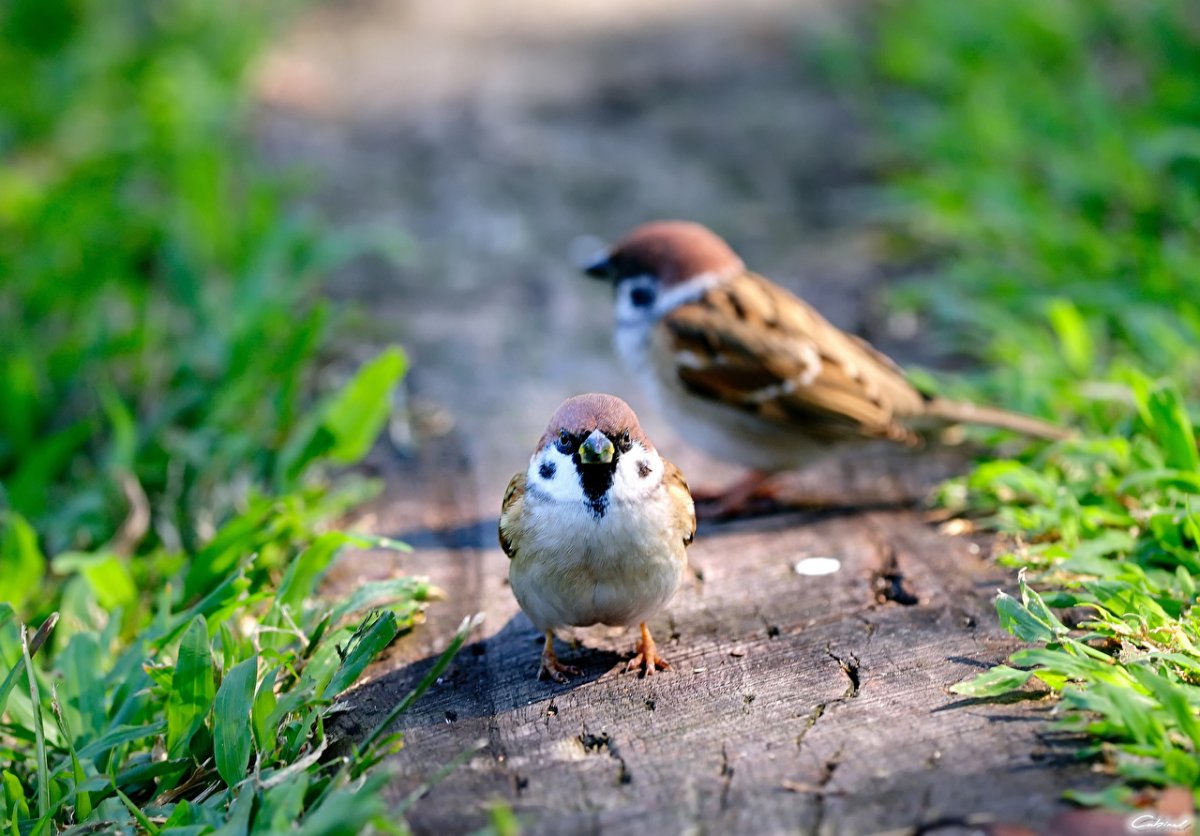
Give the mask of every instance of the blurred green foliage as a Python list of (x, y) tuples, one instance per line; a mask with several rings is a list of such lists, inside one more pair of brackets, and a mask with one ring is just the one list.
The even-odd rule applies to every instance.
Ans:
[(7, 833), (36, 834), (71, 828), (152, 832), (357, 832), (369, 823), (391, 831), (379, 793), (384, 775), (365, 773), (399, 742), (379, 731), (348, 759), (326, 761), (324, 720), (338, 697), (396, 635), (417, 623), (434, 590), (421, 578), (402, 578), (366, 584), (342, 602), (321, 600), (318, 584), (344, 545), (400, 547), (395, 543), (329, 531), (329, 522), (367, 494), (366, 483), (328, 479), (329, 469), (358, 462), (386, 423), (406, 360), (398, 348), (386, 349), (332, 393), (317, 392), (317, 376), (330, 339), (330, 314), (319, 293), (320, 277), (354, 247), (293, 210), (293, 186), (257, 163), (247, 130), (250, 103), (243, 80), (250, 61), (290, 8), (287, 2), (238, 3), (233, 0), (12, 0), (0, 5), (0, 579), (0, 822)]
[[(872, 54), (834, 49), (830, 65), (886, 139), (883, 159), (896, 253), (932, 267), (895, 293), (894, 303), (918, 309), (953, 348), (983, 361), (984, 371), (969, 375), (964, 390), (1079, 426), (1084, 437), (990, 463), (942, 488), (944, 504), (983, 515), (1018, 544), (1008, 563), (1030, 567), (1040, 594), (1021, 580), (1021, 601), (1004, 595), (996, 602), (1002, 625), (1037, 646), (954, 690), (972, 696), (1000, 695), (1036, 678), (1062, 697), (1066, 723), (1095, 737), (1084, 753), (1114, 765), (1120, 779), (1106, 794), (1074, 796), (1083, 803), (1122, 803), (1132, 784), (1181, 784), (1200, 794), (1200, 622), (1196, 606), (1200, 567), (1200, 463), (1193, 420), (1200, 395), (1200, 18), (1190, 0), (983, 0), (966, 4), (915, 0), (872, 6)], [(1070, 630), (1052, 610), (1083, 606), (1091, 618)]]
[(943, 255), (929, 281), (916, 281), (906, 293), (958, 337), (957, 348), (982, 357), (999, 369), (989, 383), (1023, 401), (1055, 403), (1059, 408), (1088, 408), (1069, 397), (1075, 381), (1098, 375), (1123, 360), (1153, 376), (1169, 373), (1195, 393), (1200, 374), (1200, 151), (1200, 20), (1188, 0), (1006, 2), (997, 0), (968, 4), (920, 1), (886, 5), (877, 26), (876, 69), (893, 94), (875, 112), (891, 137), (891, 195), (907, 233), (925, 250)]
[(273, 20), (286, 8), (283, 3), (118, 2), (13, 0), (0, 10), (0, 240), (0, 473), (8, 506), (35, 524), (51, 551), (95, 548), (113, 539), (130, 508), (123, 482), (131, 474), (150, 501), (154, 524), (146, 535), (175, 547), (195, 548), (257, 482), (290, 488), (298, 462), (281, 463), (280, 452), (295, 434), (329, 315), (313, 290), (322, 271), (345, 254), (346, 244), (287, 208), (288, 188), (256, 166), (244, 134), (248, 103), (239, 79)]

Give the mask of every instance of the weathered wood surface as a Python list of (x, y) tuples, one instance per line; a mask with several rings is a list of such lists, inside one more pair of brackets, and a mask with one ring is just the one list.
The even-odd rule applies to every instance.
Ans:
[[(506, 583), (507, 561), (494, 541), (494, 517), (473, 513), (497, 497), (477, 497), (457, 444), (443, 440), (414, 460), (385, 468), (392, 489), (374, 523), (419, 545), (413, 556), (359, 555), (342, 568), (341, 580), (398, 568), (428, 573), (449, 595), (431, 610), (429, 623), (399, 642), (372, 681), (354, 693), (337, 729), (352, 735), (371, 727), (426, 671), (463, 615), (484, 611), (487, 622), (429, 694), (401, 721), (408, 743), (394, 761), (399, 774), (389, 793), (398, 801), (482, 740), (482, 750), (432, 789), (412, 810), (408, 820), (418, 833), (467, 833), (485, 824), (489, 805), (500, 799), (512, 806), (530, 833), (786, 833), (963, 832), (990, 820), (1043, 824), (1061, 807), (1060, 791), (1093, 783), (1085, 767), (1071, 764), (1069, 744), (1047, 726), (1051, 706), (1038, 700), (996, 706), (957, 698), (946, 687), (1005, 657), (1015, 644), (998, 628), (991, 601), (998, 586), (1011, 586), (1012, 578), (988, 559), (989, 543), (940, 535), (918, 510), (796, 513), (702, 528), (689, 555), (693, 572), (668, 610), (651, 625), (675, 669), (647, 679), (623, 672), (634, 636), (606, 628), (579, 629), (580, 646), (561, 655), (586, 672), (575, 684), (555, 685), (535, 680), (541, 637), (519, 611)], [(793, 565), (804, 556), (833, 556), (843, 563), (839, 573), (822, 577), (798, 576)]]
[[(688, 216), (718, 229), (760, 270), (800, 292), (837, 324), (863, 334), (904, 359), (939, 365), (937, 336), (882, 313), (877, 291), (883, 282), (863, 192), (872, 140), (806, 65), (801, 30), (846, 4), (806, 0), (668, 0), (516, 0), (495, 4), (373, 0), (320, 5), (265, 65), (261, 87), (273, 105), (262, 119), (264, 148), (275, 159), (314, 166), (329, 177), (321, 208), (339, 220), (394, 228), (412, 241), (402, 265), (369, 261), (344, 274), (337, 291), (370, 310), (357, 332), (365, 348), (399, 340), (414, 358), (405, 410), (418, 416), (393, 435), (407, 459), (381, 451), (375, 462), (389, 489), (362, 525), (412, 542), (414, 555), (360, 554), (340, 568), (336, 585), (403, 572), (427, 573), (448, 593), (422, 626), (395, 646), (337, 723), (349, 733), (368, 728), (406, 693), (466, 614), (485, 611), (488, 621), (442, 680), (402, 722), (408, 736), (390, 797), (399, 800), (480, 740), (485, 747), (414, 806), (408, 818), (418, 833), (466, 833), (486, 822), (488, 804), (504, 800), (533, 833), (775, 833), (962, 832), (984, 815), (1044, 825), (1066, 786), (1089, 786), (1087, 770), (1069, 764), (1041, 701), (989, 706), (956, 699), (945, 688), (1005, 656), (1015, 646), (997, 628), (991, 596), (1013, 580), (988, 560), (989, 543), (941, 536), (917, 509), (789, 515), (702, 529), (690, 554), (695, 573), (653, 628), (675, 670), (645, 680), (621, 672), (634, 637), (592, 628), (563, 656), (588, 674), (570, 687), (537, 682), (538, 637), (516, 609), (494, 532), (500, 497), (559, 400), (582, 391), (609, 391), (629, 399), (651, 437), (697, 487), (716, 487), (737, 473), (696, 457), (627, 380), (611, 354), (611, 292), (576, 275), (567, 252), (578, 235), (613, 236), (649, 218)], [(801, 495), (846, 503), (914, 496), (961, 462), (864, 457), (826, 463), (795, 480)], [(836, 556), (843, 564), (837, 575), (806, 579), (792, 570), (803, 556)]]

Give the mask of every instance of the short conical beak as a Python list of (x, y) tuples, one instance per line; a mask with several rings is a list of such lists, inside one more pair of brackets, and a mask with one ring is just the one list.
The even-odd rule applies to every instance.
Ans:
[(613, 266), (607, 255), (605, 255), (584, 268), (583, 272), (588, 276), (593, 278), (611, 280), (613, 277)]
[(615, 452), (614, 445), (606, 435), (597, 429), (592, 432), (582, 444), (579, 449), (580, 461), (584, 464), (608, 464), (612, 462)]

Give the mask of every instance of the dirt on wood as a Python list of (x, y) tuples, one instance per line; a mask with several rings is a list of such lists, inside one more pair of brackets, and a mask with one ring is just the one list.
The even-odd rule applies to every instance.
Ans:
[[(371, 728), (426, 672), (463, 616), (483, 611), (487, 620), (442, 678), (400, 723), (407, 736), (388, 795), (398, 803), (467, 752), (464, 764), (436, 782), (406, 815), (416, 833), (468, 833), (488, 824), (491, 806), (506, 803), (529, 833), (955, 833), (1000, 821), (1046, 826), (1067, 787), (1093, 788), (1103, 780), (1072, 760), (1073, 742), (1052, 726), (1053, 704), (1038, 695), (1000, 705), (960, 699), (946, 688), (1004, 658), (1016, 645), (997, 626), (991, 599), (1015, 580), (992, 560), (990, 540), (943, 534), (914, 500), (969, 460), (962, 449), (917, 456), (870, 450), (790, 477), (790, 495), (843, 507), (702, 527), (690, 552), (691, 574), (669, 608), (650, 625), (673, 669), (647, 679), (623, 672), (635, 636), (605, 628), (582, 629), (559, 656), (586, 672), (576, 683), (555, 686), (535, 679), (541, 638), (515, 605), (495, 530), (501, 495), (560, 400), (581, 391), (609, 391), (628, 399), (656, 444), (698, 486), (714, 488), (739, 474), (688, 449), (622, 373), (609, 344), (610, 292), (577, 276), (572, 260), (594, 243), (654, 217), (691, 217), (721, 231), (753, 266), (806, 296), (838, 324), (872, 338), (904, 360), (938, 361), (926, 338), (917, 352), (910, 323), (883, 315), (878, 291), (885, 281), (870, 224), (869, 138), (813, 71), (810, 33), (830, 19), (831, 8), (813, 2), (676, 0), (652, 6), (626, 0), (473, 4), (360, 0), (318, 8), (265, 61), (260, 73), (263, 145), (272, 160), (314, 167), (327, 184), (318, 207), (340, 221), (375, 227), (402, 244), (399, 263), (366, 259), (340, 276), (337, 297), (367, 310), (357, 329), (363, 356), (389, 341), (403, 343), (414, 362), (390, 437), (369, 463), (388, 487), (359, 525), (409, 541), (414, 554), (359, 553), (339, 567), (335, 587), (399, 573), (427, 573), (447, 594), (418, 629), (398, 642), (337, 718), (338, 731), (351, 736)], [(839, 570), (814, 578), (795, 569), (807, 557), (835, 557)]]

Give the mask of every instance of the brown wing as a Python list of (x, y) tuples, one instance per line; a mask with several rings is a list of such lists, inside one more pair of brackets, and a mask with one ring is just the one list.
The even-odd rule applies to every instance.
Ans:
[(689, 545), (693, 542), (697, 525), (693, 499), (685, 479), (680, 470), (672, 463), (663, 459), (664, 468), (663, 483), (667, 490), (673, 509), (677, 512), (672, 518), (684, 520), (682, 535), (684, 546)]
[(913, 434), (894, 419), (923, 412), (924, 399), (891, 360), (862, 340), (839, 330), (803, 301), (761, 277), (748, 272), (707, 292), (701, 299), (678, 308), (662, 319), (656, 338), (665, 340), (667, 353), (675, 359), (675, 371), (682, 385), (697, 396), (721, 400), (774, 422), (797, 427), (810, 435), (831, 441), (851, 436), (914, 440)]
[(518, 537), (518, 528), (520, 516), (522, 511), (526, 484), (526, 473), (522, 471), (517, 473), (509, 482), (504, 495), (498, 529), (499, 542), (506, 555), (511, 559), (516, 555), (516, 541)]

